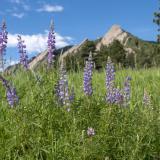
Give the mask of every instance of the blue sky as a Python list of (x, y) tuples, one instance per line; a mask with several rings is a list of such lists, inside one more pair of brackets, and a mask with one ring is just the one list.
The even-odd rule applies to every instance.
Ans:
[(26, 41), (28, 53), (30, 54), (30, 57), (45, 49), (46, 45), (47, 34), (51, 18), (54, 18), (56, 36), (57, 38), (57, 47), (59, 47), (70, 44), (76, 44), (82, 41), (84, 38), (95, 39), (98, 37), (103, 36), (110, 27), (114, 24), (119, 24), (123, 28), (129, 32), (143, 39), (148, 40), (156, 40), (156, 26), (153, 22), (153, 14), (158, 8), (158, 0), (1, 0), (0, 9), (0, 21), (4, 18), (6, 19), (9, 35), (10, 36), (8, 45), (6, 58), (8, 59), (10, 56), (13, 60), (13, 64), (19, 57), (16, 47), (16, 38), (17, 34), (21, 34), (25, 41)]

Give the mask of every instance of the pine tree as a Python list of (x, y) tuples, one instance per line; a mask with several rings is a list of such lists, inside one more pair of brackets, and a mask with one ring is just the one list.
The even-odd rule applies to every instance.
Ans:
[[(154, 17), (153, 21), (158, 27), (157, 32), (158, 30), (158, 34), (160, 31), (160, 8), (159, 6), (158, 11), (154, 13)], [(159, 33), (157, 36), (157, 42), (160, 43), (160, 35)], [(160, 0), (159, 1), (159, 5), (160, 7)]]

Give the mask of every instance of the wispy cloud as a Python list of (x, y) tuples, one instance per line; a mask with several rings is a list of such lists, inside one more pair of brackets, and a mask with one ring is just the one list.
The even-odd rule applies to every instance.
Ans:
[[(31, 53), (37, 52), (41, 52), (45, 50), (47, 47), (47, 41), (48, 33), (46, 32), (43, 34), (26, 35), (20, 35), (23, 37), (21, 38), (25, 40), (25, 43), (27, 47), (27, 51)], [(55, 34), (56, 38), (56, 47), (59, 48), (69, 45), (72, 39), (72, 38), (68, 36), (64, 37), (66, 36), (61, 36), (61, 35), (57, 33)], [(13, 34), (9, 33), (8, 38), (8, 47), (17, 47), (17, 35), (19, 34)]]
[(23, 13), (12, 13), (12, 17), (13, 16), (20, 19), (24, 17), (25, 14)]
[(31, 7), (25, 2), (27, 1), (21, 0), (10, 0), (10, 2), (15, 4), (20, 7), (26, 11), (29, 11)]
[(41, 8), (37, 9), (38, 12), (62, 12), (64, 10), (63, 6), (57, 5), (44, 4)]

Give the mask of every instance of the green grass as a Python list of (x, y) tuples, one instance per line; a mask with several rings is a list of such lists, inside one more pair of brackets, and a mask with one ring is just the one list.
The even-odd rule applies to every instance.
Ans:
[[(9, 108), (5, 95), (5, 91), (0, 83), (0, 96), (1, 100), (0, 107), (0, 159), (11, 160), (54, 160), (119, 160), (119, 159), (126, 160), (156, 160), (160, 159), (160, 75), (160, 70), (155, 68), (156, 69), (142, 70), (121, 70), (116, 73), (116, 85), (122, 88), (125, 76), (130, 75), (132, 78), (131, 84), (132, 90), (132, 94), (130, 107), (126, 108), (118, 106), (113, 106), (106, 104), (104, 100), (106, 92), (105, 85), (105, 72), (94, 72), (93, 79), (93, 85), (94, 93), (92, 97), (85, 97), (83, 93), (83, 73), (69, 73), (69, 86), (73, 85), (75, 87), (76, 99), (71, 107), (71, 111), (67, 112), (65, 108), (58, 105), (55, 99), (53, 92), (54, 85), (56, 82), (57, 74), (53, 72), (47, 73), (43, 71), (37, 73), (41, 78), (40, 82), (37, 81), (34, 75), (35, 73), (19, 71), (18, 73), (5, 77), (12, 81), (17, 90), (18, 95), (20, 98), (20, 103), (14, 108)], [(150, 94), (152, 101), (152, 107), (146, 107), (142, 105), (143, 91), (145, 87)], [(92, 137), (87, 136), (86, 131), (88, 127), (94, 127), (96, 135)]]

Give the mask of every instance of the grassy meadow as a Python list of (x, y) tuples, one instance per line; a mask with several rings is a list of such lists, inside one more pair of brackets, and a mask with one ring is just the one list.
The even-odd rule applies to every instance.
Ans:
[[(19, 99), (19, 104), (11, 109), (6, 100), (6, 92), (0, 83), (0, 141), (0, 159), (9, 160), (94, 160), (160, 160), (160, 73), (160, 69), (154, 68), (147, 70), (143, 69), (139, 70), (120, 70), (116, 72), (116, 85), (122, 88), (125, 78), (127, 75), (131, 76), (131, 101), (129, 107), (125, 107), (113, 105), (108, 105), (105, 101), (106, 90), (105, 83), (105, 70), (100, 72), (94, 70), (93, 79), (93, 95), (90, 97), (86, 97), (83, 92), (83, 72), (68, 72), (69, 86), (73, 85), (75, 90), (75, 100), (71, 107), (70, 112), (67, 112), (65, 106), (63, 107), (58, 104), (54, 92), (54, 86), (57, 80), (57, 72), (53, 70), (47, 72), (44, 70), (35, 73), (30, 71), (19, 71), (13, 75), (4, 76), (13, 83), (16, 88)], [(151, 106), (144, 106), (142, 102), (144, 90), (145, 88), (151, 96)], [(95, 131), (95, 135), (90, 138), (87, 134), (87, 127), (92, 127)]]

